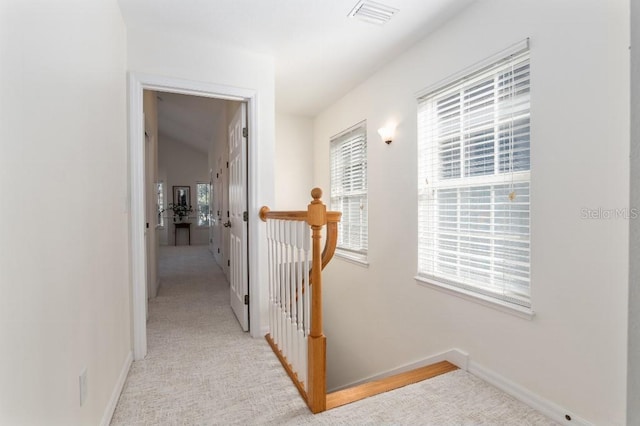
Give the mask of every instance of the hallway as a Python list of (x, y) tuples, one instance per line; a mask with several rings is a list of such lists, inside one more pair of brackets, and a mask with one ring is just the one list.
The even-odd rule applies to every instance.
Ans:
[(243, 333), (229, 306), (229, 287), (222, 272), (214, 262), (206, 246), (165, 246), (160, 249), (159, 273), (161, 285), (158, 296), (149, 302), (148, 341), (148, 353), (146, 359), (133, 363), (111, 425), (201, 424), (226, 424), (243, 421), (250, 408), (248, 402), (258, 403), (264, 400), (265, 389), (272, 386), (287, 401), (294, 404), (293, 410), (306, 410), (305, 406), (264, 340), (251, 338), (247, 333)]
[(317, 424), (430, 424), (544, 425), (555, 424), (539, 413), (471, 375), (460, 370), (423, 382), (316, 415), (311, 414), (264, 339), (254, 339), (242, 331), (229, 306), (229, 287), (223, 275), (205, 246), (161, 247), (160, 272), (161, 286), (157, 297), (149, 302), (148, 341), (148, 355), (144, 360), (133, 363), (111, 425), (138, 425)]

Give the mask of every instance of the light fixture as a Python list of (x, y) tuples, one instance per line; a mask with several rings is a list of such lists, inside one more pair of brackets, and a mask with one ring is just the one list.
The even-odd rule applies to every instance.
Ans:
[(395, 126), (389, 125), (378, 129), (378, 132), (382, 139), (386, 144), (390, 144), (392, 141), (394, 137), (395, 130)]

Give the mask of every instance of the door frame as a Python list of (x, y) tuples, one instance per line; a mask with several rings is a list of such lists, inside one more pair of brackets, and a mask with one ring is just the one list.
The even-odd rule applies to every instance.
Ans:
[[(145, 188), (143, 90), (151, 90), (246, 102), (249, 134), (248, 139), (248, 211), (257, 210), (258, 201), (257, 186), (257, 160), (258, 156), (257, 137), (257, 102), (258, 94), (255, 90), (132, 72), (128, 72), (129, 94), (129, 188), (130, 270), (133, 344), (133, 354), (135, 360), (143, 359), (147, 352), (146, 313), (146, 287), (145, 218)], [(251, 297), (249, 308), (252, 324), (249, 331), (253, 337), (258, 337), (261, 331), (259, 297)], [(248, 267), (250, 271), (259, 271), (259, 244), (254, 244), (249, 249)], [(249, 241), (259, 241), (259, 217), (249, 216)], [(249, 276), (249, 293), (259, 296), (258, 281)]]

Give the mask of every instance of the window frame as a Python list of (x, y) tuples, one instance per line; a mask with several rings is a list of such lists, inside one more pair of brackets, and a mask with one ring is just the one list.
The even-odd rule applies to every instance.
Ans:
[[(330, 178), (329, 207), (330, 210), (343, 212), (342, 218), (338, 225), (338, 240), (335, 255), (345, 260), (358, 265), (368, 267), (368, 261), (368, 178), (367, 129), (366, 120), (364, 120), (329, 138), (329, 174)], [(362, 166), (361, 173), (358, 174), (362, 187), (354, 191), (337, 191), (341, 194), (336, 194), (336, 191), (334, 178), (337, 173), (334, 162), (334, 149), (339, 145), (354, 141), (354, 138), (362, 138), (363, 150), (365, 151), (361, 154)], [(357, 198), (357, 197), (364, 198), (364, 206), (359, 207), (364, 211), (364, 226), (361, 221), (359, 225), (354, 223), (353, 226), (362, 226), (366, 229), (360, 233), (360, 238), (366, 241), (365, 248), (360, 250), (346, 246), (341, 246), (341, 237), (345, 236), (344, 226), (347, 225), (348, 217), (343, 211), (342, 204), (338, 206), (338, 201), (342, 201)], [(344, 170), (353, 167), (353, 165), (348, 165)], [(342, 171), (351, 176), (350, 172)]]
[[(418, 188), (418, 259), (416, 281), (421, 284), (485, 305), (529, 319), (533, 317), (531, 294), (531, 211), (530, 195), (531, 175), (531, 158), (530, 103), (531, 89), (529, 40), (527, 39), (491, 57), (480, 63), (466, 69), (417, 94), (418, 150)], [(437, 242), (425, 242), (423, 235), (427, 235), (431, 232), (442, 234), (447, 232), (438, 216), (437, 210), (442, 208), (443, 203), (436, 201), (435, 191), (447, 187), (459, 191), (454, 202), (458, 209), (456, 221), (460, 230), (461, 189), (471, 191), (488, 184), (491, 199), (490, 204), (494, 205), (497, 188), (504, 183), (507, 175), (511, 178), (511, 183), (526, 182), (528, 232), (526, 241), (528, 254), (527, 262), (527, 285), (528, 294), (526, 298), (512, 298), (506, 295), (499, 296), (496, 292), (488, 290), (495, 283), (483, 284), (477, 281), (471, 286), (461, 278), (457, 282), (445, 274), (435, 272), (438, 266), (434, 266), (430, 271), (422, 270), (423, 251), (427, 245), (435, 246)], [(437, 183), (430, 182), (423, 184), (422, 180), (429, 180), (423, 171), (430, 164), (441, 168), (445, 160), (429, 158), (427, 152), (435, 147), (428, 141), (429, 136), (419, 127), (422, 120), (421, 114), (429, 114), (424, 110), (430, 97), (434, 103), (438, 96), (450, 96), (455, 98), (456, 89), (462, 95), (467, 81), (480, 81), (492, 74), (494, 79), (499, 79), (499, 70), (501, 65), (523, 55), (526, 57), (529, 83), (527, 92), (526, 123), (528, 134), (528, 153), (526, 158), (528, 168), (524, 171), (515, 171), (503, 172), (499, 161), (500, 153), (500, 121), (495, 116), (491, 122), (494, 128), (492, 140), (492, 151), (495, 156), (492, 165), (494, 173), (476, 176), (464, 176), (466, 167), (472, 167), (464, 161), (470, 152), (466, 138), (459, 139), (459, 160), (452, 160), (459, 163), (459, 178), (440, 178)], [(446, 265), (445, 261), (438, 262), (435, 257), (442, 256), (442, 248), (435, 248), (430, 252), (432, 256), (430, 261), (434, 264)], [(490, 229), (490, 239), (494, 245), (497, 233), (493, 230), (495, 218), (491, 209)], [(429, 216), (428, 212), (432, 212), (428, 219), (435, 228), (430, 228), (420, 222), (422, 215)], [(455, 251), (458, 257), (468, 253), (459, 248), (461, 238)], [(466, 112), (460, 106), (460, 121), (464, 120)], [(511, 128), (516, 121), (512, 114), (509, 121)], [(431, 196), (425, 190), (431, 190), (433, 201), (424, 201)], [(499, 100), (499, 96), (494, 94), (493, 101)], [(431, 209), (421, 213), (422, 208)], [(513, 145), (509, 152), (513, 154)], [(511, 165), (514, 157), (510, 157)]]
[(165, 203), (166, 195), (164, 181), (160, 180), (156, 182), (156, 209), (157, 218), (156, 229), (165, 229), (165, 217), (164, 213), (166, 209), (166, 201)]
[[(196, 228), (206, 228), (210, 227), (211, 221), (211, 185), (209, 182), (197, 181), (195, 189), (196, 189)], [(200, 224), (200, 215), (199, 192), (199, 185), (204, 185), (206, 186), (208, 206), (209, 210), (208, 217), (206, 224)]]

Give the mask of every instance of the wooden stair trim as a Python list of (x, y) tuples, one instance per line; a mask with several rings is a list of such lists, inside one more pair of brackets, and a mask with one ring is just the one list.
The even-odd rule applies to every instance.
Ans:
[(331, 393), (326, 396), (326, 409), (328, 410), (386, 392), (393, 390), (450, 372), (459, 368), (445, 360), (437, 363), (395, 375)]
[(304, 384), (298, 380), (297, 375), (292, 369), (286, 359), (281, 353), (277, 345), (272, 339), (269, 333), (264, 336), (266, 340), (281, 363), (283, 367), (287, 373), (298, 390), (301, 396), (306, 403), (308, 400), (307, 393), (306, 393)]

